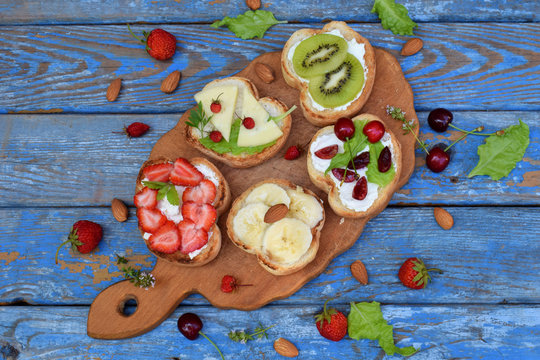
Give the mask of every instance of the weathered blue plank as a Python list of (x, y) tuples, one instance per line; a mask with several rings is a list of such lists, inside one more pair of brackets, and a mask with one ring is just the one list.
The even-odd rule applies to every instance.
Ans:
[[(287, 338), (297, 346), (300, 359), (356, 359), (403, 358), (398, 355), (394, 357), (385, 356), (374, 340), (353, 340), (347, 336), (338, 343), (321, 338), (315, 326), (313, 316), (322, 309), (322, 304), (308, 306), (268, 306), (256, 311), (248, 312), (219, 310), (209, 307), (179, 307), (169, 318), (153, 331), (133, 339), (108, 341), (89, 338), (86, 334), (87, 307), (0, 307), (0, 352), (10, 346), (20, 353), (18, 359), (86, 359), (90, 358), (139, 359), (221, 359), (215, 349), (202, 337), (194, 341), (189, 341), (178, 332), (176, 322), (179, 316), (186, 312), (196, 312), (204, 323), (203, 330), (221, 349), (226, 359), (284, 359), (273, 351), (273, 341), (280, 337)], [(540, 346), (537, 340), (540, 333), (540, 309), (539, 305), (505, 306), (470, 305), (456, 306), (400, 306), (388, 305), (382, 307), (383, 316), (394, 328), (394, 337), (399, 347), (414, 345), (421, 350), (409, 359), (428, 359), (432, 360), (465, 358), (476, 359), (531, 359), (540, 357)], [(234, 342), (227, 337), (229, 330), (253, 329), (260, 323), (266, 326), (275, 325), (268, 333), (268, 339), (255, 340), (244, 344)], [(335, 303), (339, 309), (347, 313), (349, 305), (337, 299)]]
[[(294, 31), (307, 25), (289, 24), (272, 27), (263, 40), (240, 40), (227, 30), (214, 29), (207, 25), (168, 25), (163, 27), (178, 36), (178, 52), (172, 61), (160, 62), (149, 57), (124, 26), (45, 26), (3, 27), (4, 50), (0, 52), (0, 91), (3, 95), (0, 99), (0, 113), (37, 111), (103, 113), (181, 113), (192, 106), (192, 96), (208, 82), (218, 77), (229, 76), (241, 70), (253, 59), (264, 52), (280, 50), (285, 42)], [(352, 24), (353, 28), (367, 36), (374, 45), (387, 49), (396, 54), (414, 91), (417, 110), (429, 110), (435, 106), (443, 106), (457, 110), (540, 110), (540, 40), (537, 35), (540, 31), (540, 23), (442, 23), (424, 23), (418, 33), (425, 45), (421, 53), (406, 58), (397, 55), (406, 38), (393, 35), (376, 24)], [(183, 76), (179, 88), (170, 96), (159, 90), (161, 81), (173, 70), (182, 70)], [(106, 102), (105, 93), (110, 81), (117, 77), (123, 77), (123, 87), (117, 102)], [(138, 32), (151, 26), (134, 26)]]
[[(534, 238), (540, 231), (540, 213), (537, 208), (519, 207), (462, 207), (448, 208), (456, 220), (453, 229), (444, 232), (436, 223), (430, 207), (414, 208), (389, 208), (367, 224), (363, 234), (352, 248), (332, 261), (327, 270), (288, 299), (278, 301), (277, 304), (311, 304), (319, 302), (322, 297), (339, 296), (343, 303), (362, 298), (388, 303), (448, 303), (457, 304), (480, 303), (495, 304), (503, 302), (516, 303), (538, 303), (540, 299), (540, 243)], [(119, 268), (115, 263), (115, 253), (126, 254), (136, 265), (151, 270), (155, 260), (146, 248), (137, 228), (133, 208), (127, 223), (119, 223), (114, 220), (108, 208), (23, 208), (19, 209), (0, 209), (0, 238), (4, 239), (0, 248), (0, 302), (25, 301), (34, 304), (90, 304), (99, 291), (122, 278)], [(56, 248), (67, 235), (72, 224), (78, 219), (87, 219), (103, 224), (104, 238), (97, 251), (89, 255), (76, 255), (65, 249), (61, 252), (59, 265), (54, 266), (54, 253)], [(432, 283), (423, 291), (413, 291), (401, 285), (396, 274), (402, 262), (410, 256), (420, 256), (430, 266), (445, 270), (445, 275), (434, 275)], [(350, 274), (349, 265), (358, 258), (365, 263), (370, 278), (368, 286), (361, 286)], [(201, 296), (191, 296), (185, 300), (185, 304), (209, 304)], [(243, 269), (231, 269), (232, 274), (241, 277)], [(220, 286), (221, 278), (207, 279)]]
[[(248, 10), (243, 1), (191, 1), (169, 0), (161, 1), (147, 0), (135, 1), (121, 0), (112, 2), (90, 1), (65, 1), (55, 0), (47, 1), (46, 6), (38, 0), (10, 1), (4, 0), (0, 3), (0, 24), (15, 24), (19, 25), (40, 24), (67, 24), (137, 22), (162, 23), (177, 23), (210, 22), (225, 16), (235, 16)], [(500, 1), (450, 0), (443, 1), (427, 0), (418, 1), (408, 0), (397, 1), (406, 6), (412, 19), (419, 22), (436, 21), (442, 22), (457, 21), (538, 21), (540, 6), (536, 0), (514, 1)], [(378, 17), (370, 12), (373, 4), (373, 0), (363, 0), (355, 1), (341, 0), (317, 2), (309, 1), (294, 2), (283, 0), (276, 0), (271, 2), (263, 2), (262, 8), (273, 12), (277, 18), (298, 22), (312, 22), (327, 19), (363, 22), (378, 22)]]
[[(156, 141), (177, 123), (180, 114), (158, 115), (77, 115), (44, 114), (40, 115), (8, 115), (0, 117), (0, 131), (3, 135), (0, 147), (0, 206), (108, 206), (112, 198), (118, 197), (132, 204), (134, 182), (140, 166), (146, 159)], [(470, 179), (466, 177), (478, 160), (476, 148), (483, 141), (483, 137), (469, 137), (455, 146), (450, 166), (443, 172), (435, 175), (424, 166), (424, 156), (421, 150), (417, 150), (417, 167), (407, 185), (393, 196), (392, 204), (416, 205), (420, 204), (487, 205), (540, 205), (540, 127), (538, 112), (454, 112), (454, 124), (465, 129), (472, 129), (480, 125), (486, 126), (486, 131), (494, 131), (516, 123), (519, 117), (529, 125), (531, 130), (530, 143), (524, 159), (507, 177), (495, 182), (485, 175)], [(427, 113), (421, 112), (417, 114), (421, 124), (420, 135), (430, 143), (453, 140), (459, 136), (458, 132), (434, 133), (427, 125)], [(144, 137), (131, 140), (121, 134), (112, 133), (133, 121), (141, 121), (149, 124), (152, 128)], [(306, 161), (304, 157), (296, 161)]]

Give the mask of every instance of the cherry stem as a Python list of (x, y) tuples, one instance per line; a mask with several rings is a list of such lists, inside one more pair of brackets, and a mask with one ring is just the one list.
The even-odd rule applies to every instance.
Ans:
[(58, 255), (61, 248), (66, 244), (72, 241), (69, 238), (61, 244), (57, 249), (55, 256), (55, 264), (58, 264)]
[[(468, 134), (478, 135), (485, 136), (498, 135), (495, 133), (481, 133), (478, 131), (483, 131), (484, 127), (482, 126), (476, 128), (471, 131), (464, 130), (457, 127), (451, 124), (449, 124), (449, 126), (461, 132)], [(481, 129), (481, 130), (478, 129), (482, 128)]]
[(412, 133), (416, 140), (420, 145), (422, 148), (426, 153), (427, 154), (429, 154), (429, 152), (426, 147), (423, 141), (420, 140), (416, 135), (412, 128), (407, 124), (408, 125), (406, 125), (409, 131), (410, 132)]
[(427, 272), (434, 271), (442, 274), (443, 272), (442, 270), (435, 268), (431, 268), (426, 270)]
[(222, 353), (216, 344), (206, 335), (201, 331), (199, 331), (199, 334), (206, 338), (217, 350), (219, 353), (221, 357), (221, 359), (225, 360), (225, 359)]

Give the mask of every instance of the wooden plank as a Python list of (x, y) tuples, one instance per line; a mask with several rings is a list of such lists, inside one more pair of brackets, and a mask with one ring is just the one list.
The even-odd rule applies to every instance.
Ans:
[[(540, 233), (540, 213), (537, 208), (519, 207), (464, 207), (448, 208), (456, 220), (453, 229), (444, 232), (436, 223), (430, 207), (414, 208), (388, 208), (367, 224), (362, 235), (353, 247), (332, 261), (325, 271), (289, 298), (273, 304), (311, 304), (320, 301), (321, 297), (339, 296), (343, 302), (365, 299), (376, 300), (385, 303), (448, 303), (457, 304), (480, 303), (494, 304), (503, 302), (516, 303), (538, 303), (540, 299), (540, 263), (540, 243), (534, 239), (534, 234)], [(155, 259), (147, 249), (138, 231), (133, 208), (127, 223), (119, 223), (114, 220), (108, 208), (21, 208), (17, 209), (0, 209), (0, 239), (10, 239), (2, 243), (0, 250), (0, 303), (23, 301), (34, 304), (89, 304), (102, 289), (122, 279), (122, 275), (115, 261), (115, 253), (127, 254), (133, 265), (149, 270), (153, 267)], [(97, 251), (89, 255), (75, 255), (66, 248), (61, 252), (59, 264), (54, 266), (54, 253), (56, 248), (67, 235), (72, 224), (78, 219), (87, 219), (103, 224), (104, 238)], [(443, 269), (446, 274), (433, 276), (433, 282), (423, 291), (412, 291), (399, 283), (397, 272), (402, 262), (410, 256), (420, 256), (429, 266)], [(370, 278), (368, 286), (361, 286), (350, 274), (349, 265), (358, 258), (365, 263)], [(184, 300), (184, 304), (209, 304), (202, 297), (193, 295)], [(241, 269), (231, 269), (231, 274), (248, 284), (250, 279), (243, 277)], [(220, 286), (221, 278), (207, 280)]]
[[(43, 26), (3, 27), (4, 50), (0, 52), (0, 63), (4, 69), (0, 78), (0, 113), (19, 112), (149, 113), (183, 112), (192, 106), (192, 96), (208, 82), (218, 77), (229, 76), (241, 70), (253, 59), (264, 52), (280, 50), (294, 31), (307, 26), (299, 24), (287, 24), (273, 27), (262, 40), (240, 40), (227, 30), (214, 29), (207, 25), (169, 25), (163, 27), (178, 36), (178, 52), (172, 61), (160, 62), (149, 57), (124, 26), (103, 25), (99, 26)], [(352, 24), (353, 28), (367, 36), (374, 45), (387, 49), (397, 56), (414, 91), (417, 110), (429, 110), (434, 106), (443, 106), (456, 110), (540, 110), (538, 95), (540, 88), (540, 44), (537, 35), (540, 31), (540, 23), (425, 23), (417, 33), (424, 41), (424, 48), (420, 54), (404, 58), (397, 54), (407, 38), (395, 36), (376, 24)], [(183, 74), (179, 89), (170, 96), (159, 91), (161, 81), (173, 70), (181, 70)], [(116, 77), (123, 77), (123, 87), (119, 97), (113, 104), (106, 101), (105, 94), (107, 86)], [(134, 26), (137, 33), (150, 26)], [(322, 27), (312, 23), (311, 27)]]
[[(136, 338), (124, 340), (95, 340), (86, 335), (87, 307), (0, 307), (0, 352), (18, 354), (17, 359), (56, 358), (84, 359), (99, 358), (132, 359), (134, 353), (138, 359), (174, 358), (187, 359), (219, 359), (219, 355), (209, 342), (201, 337), (194, 341), (187, 340), (177, 331), (177, 318), (185, 312), (193, 312), (199, 315), (203, 322), (203, 330), (220, 348), (226, 359), (283, 359), (273, 351), (273, 342), (279, 337), (287, 338), (298, 347), (300, 359), (364, 359), (387, 358), (374, 340), (354, 340), (348, 337), (339, 342), (333, 342), (320, 337), (312, 316), (321, 310), (322, 304), (303, 306), (269, 306), (250, 312), (216, 310), (211, 307), (179, 307), (166, 321), (153, 331)], [(540, 346), (537, 341), (540, 333), (540, 307), (536, 305), (505, 306), (467, 305), (460, 306), (429, 306), (387, 305), (382, 307), (383, 316), (394, 328), (394, 338), (398, 346), (414, 346), (420, 349), (411, 359), (486, 358), (492, 359), (507, 358), (533, 359), (540, 357)], [(268, 338), (252, 341), (245, 344), (233, 342), (226, 336), (230, 330), (253, 329), (260, 323), (266, 326), (275, 325), (268, 333)], [(348, 314), (349, 303), (335, 301), (335, 305), (341, 310)]]
[[(197, 2), (174, 0), (159, 1), (145, 0), (135, 2), (124, 0), (107, 3), (96, 1), (86, 1), (68, 2), (56, 0), (47, 2), (47, 7), (38, 0), (30, 0), (11, 2), (4, 0), (0, 10), (2, 20), (0, 24), (14, 24), (18, 25), (43, 24), (121, 23), (125, 22), (176, 23), (211, 22), (224, 16), (236, 16), (249, 9), (240, 1), (217, 1)], [(401, 0), (400, 3), (406, 6), (412, 19), (419, 22), (436, 21), (538, 21), (540, 6), (536, 0), (527, 0), (519, 2), (494, 1), (454, 0), (439, 2), (428, 0), (419, 1)], [(378, 22), (378, 17), (370, 12), (373, 4), (372, 0), (349, 1), (343, 0), (316, 3), (303, 1), (294, 3), (284, 0), (277, 0), (263, 3), (262, 9), (272, 11), (278, 19), (300, 22), (311, 22), (326, 19), (365, 22)]]
[[(0, 151), (0, 206), (108, 206), (115, 196), (131, 204), (134, 191), (134, 182), (140, 166), (147, 158), (152, 147), (160, 137), (177, 123), (181, 114), (141, 115), (5, 115), (0, 118), (0, 131), (3, 135)], [(421, 150), (417, 150), (417, 167), (407, 185), (394, 195), (391, 205), (410, 205), (426, 204), (463, 205), (536, 205), (540, 204), (540, 194), (537, 189), (540, 184), (540, 125), (537, 120), (539, 112), (454, 112), (454, 124), (465, 129), (472, 129), (482, 124), (490, 132), (515, 124), (519, 118), (531, 126), (530, 144), (523, 161), (505, 178), (495, 182), (485, 175), (469, 179), (467, 175), (478, 160), (475, 148), (483, 142), (483, 137), (470, 137), (457, 144), (448, 169), (438, 174), (433, 173), (424, 166), (424, 155)], [(460, 134), (453, 131), (444, 134), (434, 133), (427, 124), (427, 112), (422, 112), (417, 114), (421, 124), (421, 136), (431, 144), (442, 141), (449, 142)], [(152, 128), (143, 138), (131, 139), (113, 132), (134, 121), (141, 121), (149, 124)]]

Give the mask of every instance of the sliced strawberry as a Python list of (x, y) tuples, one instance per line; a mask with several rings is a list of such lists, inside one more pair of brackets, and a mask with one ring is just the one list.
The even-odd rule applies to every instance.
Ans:
[(208, 204), (200, 204), (193, 202), (189, 201), (182, 204), (182, 215), (184, 219), (188, 219), (194, 222), (197, 227), (208, 231), (216, 221), (217, 215), (216, 209), (212, 205)]
[(159, 228), (167, 222), (167, 219), (160, 211), (155, 209), (139, 208), (137, 211), (137, 216), (139, 220), (140, 225), (145, 232), (153, 233)]
[(189, 186), (196, 186), (204, 179), (204, 175), (195, 167), (188, 161), (183, 158), (179, 158), (175, 161), (173, 170), (170, 175), (170, 179), (172, 183), (176, 185)]
[(137, 208), (147, 208), (152, 209), (156, 207), (157, 203), (157, 197), (158, 191), (145, 187), (134, 196), (134, 203)]
[(216, 188), (213, 182), (204, 178), (198, 186), (186, 188), (182, 196), (182, 202), (186, 202), (191, 201), (197, 203), (204, 203), (211, 204), (214, 202), (216, 195)]
[(143, 170), (144, 177), (148, 179), (149, 181), (168, 182), (169, 176), (173, 169), (173, 164), (167, 163), (161, 163), (163, 164), (158, 164), (147, 166)]
[(161, 226), (148, 240), (149, 245), (153, 250), (167, 254), (171, 254), (175, 252), (180, 249), (181, 245), (181, 241), (179, 232), (177, 227), (172, 221), (168, 221), (165, 225)]
[(178, 224), (178, 228), (180, 235), (181, 242), (180, 253), (187, 254), (194, 251), (199, 249), (205, 245), (208, 241), (208, 233), (204, 229), (198, 228), (196, 224), (192, 221), (188, 219), (184, 219)]

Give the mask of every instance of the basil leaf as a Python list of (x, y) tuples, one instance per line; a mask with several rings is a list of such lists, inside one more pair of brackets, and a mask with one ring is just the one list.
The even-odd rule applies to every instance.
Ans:
[(142, 181), (143, 185), (151, 189), (155, 189), (158, 190), (169, 185), (169, 184), (164, 182), (148, 181)]
[(174, 185), (170, 185), (168, 190), (167, 193), (167, 198), (168, 202), (172, 205), (179, 205), (179, 196), (177, 192), (176, 188)]
[(375, 0), (371, 13), (377, 13), (384, 29), (390, 29), (395, 35), (413, 35), (413, 28), (419, 26), (409, 18), (407, 8), (401, 4), (395, 3), (395, 0)]
[(267, 30), (272, 26), (279, 23), (287, 23), (287, 21), (278, 21), (270, 11), (260, 10), (252, 11), (250, 10), (234, 18), (232, 18), (227, 16), (222, 20), (214, 22), (211, 26), (215, 28), (226, 26), (230, 31), (234, 32), (236, 36), (242, 39), (251, 39), (255, 37), (262, 38)]
[(394, 179), (395, 173), (395, 167), (393, 162), (390, 169), (386, 173), (381, 173), (378, 169), (378, 159), (381, 152), (384, 148), (384, 146), (380, 140), (376, 144), (371, 144), (369, 149), (370, 155), (370, 161), (367, 167), (366, 176), (368, 181), (383, 187), (387, 185)]
[(378, 340), (379, 344), (387, 355), (392, 355), (396, 352), (402, 355), (407, 356), (414, 354), (417, 350), (412, 346), (401, 348), (395, 346), (393, 338), (393, 326), (388, 324), (384, 318), (380, 307), (380, 303), (374, 301), (370, 303), (366, 302), (355, 303), (351, 301), (351, 308), (348, 317), (348, 333), (351, 338), (358, 340), (361, 338), (366, 338), (372, 340)]
[(362, 133), (363, 128), (367, 122), (366, 120), (360, 121), (356, 120), (358, 121), (354, 121), (355, 128), (355, 132), (352, 138), (347, 140), (344, 144), (344, 152), (336, 154), (332, 159), (328, 167), (325, 172), (326, 175), (330, 171), (335, 168), (345, 168), (352, 159), (360, 152), (364, 149), (367, 143), (367, 137)]
[(478, 165), (468, 174), (468, 178), (479, 175), (488, 175), (494, 180), (498, 180), (503, 177), (508, 176), (510, 172), (514, 169), (518, 161), (521, 161), (529, 144), (529, 127), (520, 120), (518, 125), (511, 126), (504, 130), (504, 134), (500, 136), (496, 135), (492, 135), (486, 139), (485, 143), (479, 146), (477, 150), (479, 157)]

